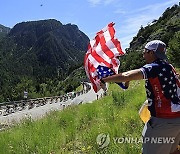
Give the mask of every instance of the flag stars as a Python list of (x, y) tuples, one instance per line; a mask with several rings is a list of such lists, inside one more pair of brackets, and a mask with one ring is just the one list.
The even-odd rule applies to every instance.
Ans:
[(169, 84), (172, 84), (172, 81), (170, 81)]
[(174, 98), (174, 95), (172, 95), (171, 98)]
[(166, 71), (166, 68), (161, 69), (164, 71)]
[(163, 76), (162, 72), (161, 74), (160, 72), (159, 76)]
[(172, 90), (169, 90), (169, 93), (172, 93)]
[(166, 85), (162, 85), (162, 86), (164, 89)]
[[(119, 62), (118, 57), (124, 54), (125, 53), (121, 50), (121, 46), (119, 41), (115, 38), (114, 39), (115, 31), (115, 30), (113, 26), (115, 24), (111, 23), (103, 29), (96, 33), (95, 39), (89, 41), (91, 42), (88, 45), (88, 50), (85, 57), (84, 61), (85, 63), (85, 67), (87, 75), (91, 82), (93, 86), (94, 91), (97, 92), (99, 88), (98, 89), (99, 85), (95, 83), (99, 82), (98, 81), (98, 78), (102, 78), (104, 76), (102, 75), (109, 76), (111, 72), (108, 71), (109, 68), (112, 68), (112, 72), (115, 74), (116, 72), (113, 70), (117, 70), (119, 65)], [(115, 40), (117, 44), (112, 46), (111, 44), (103, 40), (108, 40), (110, 39), (113, 43)], [(115, 58), (114, 56), (112, 59), (111, 54), (114, 53), (114, 49), (116, 49), (119, 48), (118, 52), (117, 52)], [(101, 59), (97, 61), (96, 59), (98, 55)], [(103, 75), (103, 71), (107, 71), (107, 73)], [(102, 55), (101, 53), (102, 53), (106, 54), (105, 58), (103, 54)], [(106, 48), (102, 48), (105, 46), (106, 46)], [(97, 54), (93, 54), (96, 52)], [(99, 69), (97, 72), (97, 68)], [(98, 73), (101, 72), (101, 74)], [(108, 36), (107, 34), (108, 32)]]
[(167, 81), (167, 78), (164, 78), (164, 81)]
[(174, 87), (177, 85), (173, 84), (173, 88)]
[(174, 93), (175, 92), (178, 90), (174, 89)]

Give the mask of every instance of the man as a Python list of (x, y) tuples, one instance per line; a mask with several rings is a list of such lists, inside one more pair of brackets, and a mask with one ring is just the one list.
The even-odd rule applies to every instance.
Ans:
[[(179, 81), (171, 65), (166, 62), (167, 58), (165, 54), (166, 50), (166, 44), (159, 40), (154, 40), (147, 43), (143, 52), (143, 56), (147, 64), (141, 68), (118, 74), (101, 79), (101, 83), (102, 87), (105, 82), (125, 82), (134, 80), (138, 80), (145, 79), (145, 86), (147, 95), (148, 103), (148, 108), (151, 114), (151, 118), (147, 124), (147, 129), (145, 133), (143, 145), (143, 154), (169, 154), (175, 151), (180, 141), (180, 96), (178, 96), (179, 87), (180, 87)], [(165, 142), (169, 139), (169, 143)]]

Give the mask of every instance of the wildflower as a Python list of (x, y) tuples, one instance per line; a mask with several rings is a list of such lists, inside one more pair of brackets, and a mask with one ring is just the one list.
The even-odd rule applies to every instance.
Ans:
[(88, 150), (92, 148), (91, 146), (88, 146), (87, 149)]
[(83, 146), (81, 150), (84, 151), (86, 150)]

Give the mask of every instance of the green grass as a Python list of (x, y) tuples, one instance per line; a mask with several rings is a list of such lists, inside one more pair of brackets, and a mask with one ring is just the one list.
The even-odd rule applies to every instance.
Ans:
[[(91, 104), (85, 104), (77, 106), (71, 106), (60, 112), (56, 111), (51, 113), (44, 118), (36, 121), (29, 119), (25, 120), (22, 124), (19, 124), (11, 128), (4, 131), (0, 132), (0, 154), (29, 154), (33, 153), (42, 154), (51, 154), (55, 153), (59, 154), (64, 153), (90, 153), (88, 154), (97, 153), (106, 153), (129, 154), (139, 154), (141, 151), (141, 144), (116, 143), (113, 141), (113, 137), (119, 137), (117, 138), (128, 137), (135, 137), (140, 138), (143, 125), (139, 117), (138, 112), (141, 105), (145, 100), (145, 91), (143, 85), (144, 85), (143, 81), (141, 82), (136, 81), (131, 84), (129, 89), (125, 91), (121, 90), (118, 86), (114, 84), (110, 84), (108, 96), (98, 100)], [(110, 138), (110, 144), (106, 147), (102, 149), (99, 148), (96, 141), (97, 136), (102, 133), (109, 134)]]

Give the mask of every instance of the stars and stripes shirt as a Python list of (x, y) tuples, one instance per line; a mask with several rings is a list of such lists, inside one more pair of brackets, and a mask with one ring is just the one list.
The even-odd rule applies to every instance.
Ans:
[(166, 62), (162, 60), (157, 60), (153, 62), (154, 63), (144, 65), (141, 69), (142, 72), (145, 80), (145, 86), (149, 105), (148, 108), (151, 113), (151, 116), (162, 118), (173, 118), (180, 117), (180, 94), (179, 96), (180, 90), (180, 83), (178, 78), (171, 65)]

